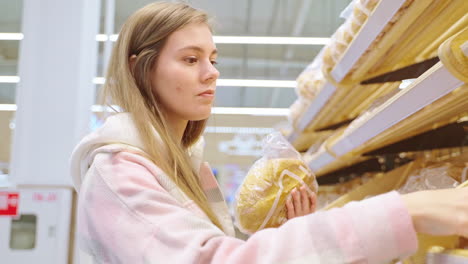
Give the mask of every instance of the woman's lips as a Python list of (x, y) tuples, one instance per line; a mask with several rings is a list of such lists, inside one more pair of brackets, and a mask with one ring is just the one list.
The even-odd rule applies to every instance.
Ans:
[(209, 90), (205, 91), (199, 94), (199, 96), (210, 98), (213, 98), (215, 93), (214, 90)]

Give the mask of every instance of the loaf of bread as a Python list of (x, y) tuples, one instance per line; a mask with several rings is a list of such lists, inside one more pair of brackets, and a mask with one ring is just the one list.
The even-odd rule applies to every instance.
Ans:
[(316, 97), (325, 83), (325, 79), (322, 74), (321, 69), (301, 74), (297, 80), (297, 87), (296, 91), (297, 95), (311, 101)]
[(250, 234), (264, 228), (274, 227), (278, 227), (287, 220), (286, 213), (285, 203), (288, 196), (295, 187), (299, 187), (305, 184), (308, 192), (317, 192), (318, 186), (315, 177), (304, 162), (300, 159), (288, 158), (276, 158), (257, 161), (249, 172), (239, 190), (236, 197), (236, 212), (237, 224), (240, 230), (246, 233)]

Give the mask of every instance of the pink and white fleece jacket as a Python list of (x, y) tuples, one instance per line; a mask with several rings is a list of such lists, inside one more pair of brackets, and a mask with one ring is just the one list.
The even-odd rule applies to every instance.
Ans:
[(81, 256), (88, 256), (95, 263), (211, 263), (327, 263), (387, 263), (394, 259), (410, 255), (417, 250), (417, 238), (411, 219), (400, 197), (395, 191), (359, 202), (353, 202), (342, 208), (312, 214), (290, 220), (280, 227), (265, 229), (254, 234), (246, 241), (235, 238), (233, 224), (218, 184), (207, 163), (201, 163), (202, 149), (199, 145), (189, 150), (195, 168), (199, 169), (201, 182), (211, 204), (222, 223), (223, 230), (216, 227), (196, 205), (183, 194), (158, 166), (143, 156), (144, 151), (129, 113), (121, 113), (108, 118), (103, 127), (84, 138), (75, 149), (71, 161), (71, 171), (75, 187), (79, 194), (77, 234)]

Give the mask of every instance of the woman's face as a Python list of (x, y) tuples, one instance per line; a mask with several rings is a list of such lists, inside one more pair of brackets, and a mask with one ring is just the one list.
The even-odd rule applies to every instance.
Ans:
[(193, 120), (191, 121), (202, 120), (208, 118), (211, 112), (211, 108), (214, 98), (216, 87), (216, 81), (219, 75), (218, 70), (213, 66), (216, 62), (217, 52), (210, 29), (206, 24), (201, 23), (199, 24), (191, 24), (180, 29), (171, 34), (161, 52), (157, 61), (151, 77), (153, 91), (159, 99), (163, 110), (169, 119)]

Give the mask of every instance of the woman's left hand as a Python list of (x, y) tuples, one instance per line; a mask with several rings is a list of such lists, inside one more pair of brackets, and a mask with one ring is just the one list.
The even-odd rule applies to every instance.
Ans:
[(294, 188), (286, 202), (287, 216), (288, 220), (297, 217), (306, 215), (314, 212), (316, 208), (316, 194), (312, 192), (313, 193), (308, 193), (306, 189), (305, 184), (299, 188)]

